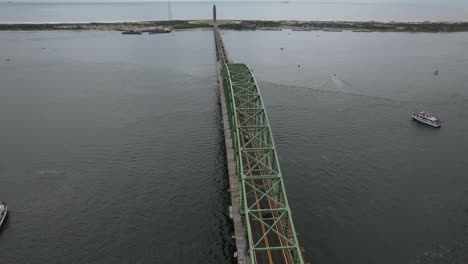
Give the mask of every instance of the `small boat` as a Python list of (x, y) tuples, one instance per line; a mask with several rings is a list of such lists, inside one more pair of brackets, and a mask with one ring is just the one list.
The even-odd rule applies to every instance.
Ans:
[(6, 217), (8, 210), (7, 206), (4, 202), (0, 202), (0, 227), (3, 224), (4, 220)]
[(413, 119), (422, 123), (429, 125), (433, 127), (440, 128), (441, 126), (441, 122), (438, 118), (430, 116), (428, 112), (424, 111), (422, 111), (418, 113), (413, 113), (412, 116)]
[(438, 70), (435, 70), (434, 75), (438, 75), (439, 71), (438, 73)]
[(141, 31), (135, 30), (129, 30), (122, 32), (122, 34), (133, 35), (141, 35), (142, 33)]

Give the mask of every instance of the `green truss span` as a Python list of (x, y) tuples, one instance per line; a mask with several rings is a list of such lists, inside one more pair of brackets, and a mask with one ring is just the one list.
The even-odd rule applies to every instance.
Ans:
[(248, 241), (248, 252), (252, 263), (304, 263), (301, 249), (299, 245), (286, 195), (286, 192), (270, 127), (260, 91), (251, 70), (244, 64), (228, 64), (223, 65), (222, 73), (223, 83), (226, 99), (235, 155), (237, 174), (240, 180), (241, 212), (244, 218)]

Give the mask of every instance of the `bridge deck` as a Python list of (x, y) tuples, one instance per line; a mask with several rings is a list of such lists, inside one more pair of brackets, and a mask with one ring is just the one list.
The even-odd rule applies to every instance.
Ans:
[[(231, 136), (232, 135), (229, 122), (226, 98), (223, 87), (223, 80), (221, 74), (222, 67), (227, 59), (227, 55), (221, 51), (221, 59), (218, 60), (217, 65), (218, 77), (223, 124), (225, 143), (227, 163), (229, 180), (231, 200), (230, 214), (234, 224), (235, 239), (237, 251), (237, 262), (240, 264), (249, 264), (249, 259), (247, 255), (247, 248), (246, 231), (242, 222), (240, 206), (240, 195), (239, 178), (236, 173), (236, 165), (234, 157), (234, 151), (232, 143), (233, 143)], [(218, 30), (215, 30), (215, 38), (217, 50), (219, 46), (217, 41), (221, 41)], [(220, 58), (219, 51), (216, 55)]]
[[(218, 62), (222, 69), (220, 80), (223, 109), (226, 107), (226, 113), (222, 112), (225, 126), (229, 124), (231, 135), (225, 135), (227, 141), (230, 137), (235, 165), (235, 175), (238, 189), (236, 194), (231, 184), (231, 196), (237, 200), (232, 200), (233, 207), (239, 208), (243, 218), (240, 230), (236, 230), (236, 243), (239, 253), (246, 253), (243, 250), (246, 239), (238, 239), (239, 232), (246, 232), (248, 244), (247, 256), (251, 263), (303, 263), (303, 259), (292, 220), (291, 213), (287, 200), (285, 189), (268, 120), (259, 89), (251, 70), (244, 64), (234, 64), (230, 63), (218, 29), (215, 25), (214, 29)], [(239, 225), (234, 218), (235, 227)]]
[(249, 243), (249, 254), (252, 263), (303, 263), (302, 256), (296, 236), (289, 206), (287, 201), (285, 189), (267, 116), (256, 81), (250, 69), (244, 64), (225, 64), (223, 70), (223, 82), (228, 106), (229, 118), (232, 130), (233, 143), (236, 157), (236, 169), (241, 181), (241, 208), (247, 228), (247, 235)]

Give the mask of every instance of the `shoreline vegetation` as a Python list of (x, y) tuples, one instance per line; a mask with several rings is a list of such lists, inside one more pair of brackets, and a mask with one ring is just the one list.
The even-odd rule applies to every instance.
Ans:
[[(253, 20), (222, 20), (217, 22), (221, 29), (242, 30), (275, 30), (290, 29), (294, 31), (309, 31), (313, 30), (334, 31), (350, 30), (356, 32), (371, 32), (375, 31), (380, 32), (468, 32), (468, 22), (431, 22), (427, 21), (423, 22), (377, 22), (373, 21), (363, 22), (341, 21), (275, 21)], [(208, 20), (175, 20), (173, 21), (152, 21), (130, 22), (102, 22), (80, 23), (4, 23), (0, 24), (0, 31), (100, 31), (122, 31), (138, 29), (143, 29), (158, 26), (172, 26), (174, 30), (205, 29), (212, 27), (212, 21)]]

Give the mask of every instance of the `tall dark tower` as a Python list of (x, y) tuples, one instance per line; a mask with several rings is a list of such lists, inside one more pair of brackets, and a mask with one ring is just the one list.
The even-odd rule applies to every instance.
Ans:
[(215, 22), (217, 22), (216, 6), (214, 3), (213, 8), (213, 22), (217, 23)]

